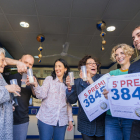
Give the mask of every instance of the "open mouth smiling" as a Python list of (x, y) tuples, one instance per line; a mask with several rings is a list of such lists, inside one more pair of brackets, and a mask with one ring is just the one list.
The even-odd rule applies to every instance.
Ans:
[(119, 59), (118, 62), (121, 62), (125, 59)]
[(90, 69), (93, 71), (95, 71), (95, 69)]

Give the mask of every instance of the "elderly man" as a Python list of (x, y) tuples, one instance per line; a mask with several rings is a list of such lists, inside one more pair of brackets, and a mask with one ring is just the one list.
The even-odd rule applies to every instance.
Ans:
[[(13, 114), (14, 118), (13, 135), (14, 136), (13, 140), (26, 140), (27, 133), (28, 129), (29, 121), (28, 110), (29, 102), (31, 95), (35, 96), (32, 93), (32, 87), (28, 86), (25, 87), (27, 88), (22, 88), (21, 85), (22, 74), (20, 72), (26, 71), (28, 66), (31, 69), (34, 63), (34, 59), (31, 55), (27, 54), (28, 55), (23, 55), (21, 59), (19, 61), (7, 58), (6, 57), (6, 62), (11, 63), (11, 65), (17, 65), (18, 71), (20, 73), (13, 74), (15, 75), (11, 75), (5, 78), (8, 84), (9, 83), (11, 79), (17, 79), (18, 84), (21, 88), (20, 97), (17, 97), (18, 104), (19, 105), (15, 107), (15, 110)], [(25, 65), (22, 64), (24, 63)], [(23, 63), (20, 63), (21, 62)]]

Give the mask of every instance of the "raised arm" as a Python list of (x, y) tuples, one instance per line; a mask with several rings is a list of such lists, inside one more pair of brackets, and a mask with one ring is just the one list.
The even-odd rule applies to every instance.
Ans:
[[(34, 91), (35, 94), (38, 99), (43, 99), (47, 97), (49, 88), (50, 86), (50, 81), (53, 79), (51, 78), (53, 77), (50, 76), (46, 77), (42, 85), (43, 86), (36, 85), (38, 86), (33, 87)], [(37, 80), (36, 81), (37, 83)]]
[(72, 86), (70, 86), (70, 80), (69, 76), (67, 76), (66, 81), (67, 87), (69, 88), (66, 89), (66, 93), (67, 101), (71, 104), (73, 104), (77, 102), (78, 98), (75, 84)]
[(76, 88), (75, 86), (72, 86), (71, 90), (68, 90), (67, 88), (66, 93), (67, 101), (71, 104), (73, 104), (77, 102), (78, 98)]
[[(15, 93), (16, 95), (20, 96), (18, 92), (22, 91), (21, 90), (19, 86), (17, 85), (11, 84), (13, 85), (0, 86), (0, 104), (1, 104), (10, 100), (10, 95), (11, 93)], [(0, 81), (2, 81), (1, 79)]]
[(16, 65), (18, 72), (21, 73), (27, 72), (27, 68), (26, 64), (25, 64), (22, 62), (14, 59), (8, 58), (6, 56), (5, 60), (8, 66), (9, 65)]

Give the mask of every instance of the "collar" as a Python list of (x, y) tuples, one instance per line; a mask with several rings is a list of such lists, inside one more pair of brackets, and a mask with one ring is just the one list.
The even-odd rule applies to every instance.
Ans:
[(56, 75), (56, 79), (53, 80), (56, 82), (58, 82), (63, 83), (61, 82), (60, 81), (59, 79)]
[(128, 70), (129, 69), (123, 70), (120, 69), (121, 72), (127, 72)]

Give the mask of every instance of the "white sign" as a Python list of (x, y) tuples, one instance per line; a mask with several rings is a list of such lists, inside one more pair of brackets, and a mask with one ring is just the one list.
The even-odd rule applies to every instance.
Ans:
[(103, 113), (109, 109), (109, 103), (107, 99), (105, 99), (104, 95), (102, 93), (105, 88), (106, 88), (107, 78), (111, 76), (109, 75), (111, 74), (107, 73), (95, 82), (89, 86), (83, 91), (78, 95), (79, 100), (89, 120), (89, 121), (93, 121), (95, 119)]
[(117, 76), (113, 76), (108, 79), (108, 83), (107, 88), (109, 92), (109, 100), (110, 108), (112, 116), (117, 117), (127, 118), (131, 119), (135, 119), (140, 120), (140, 73), (135, 73), (133, 74), (128, 74)]

